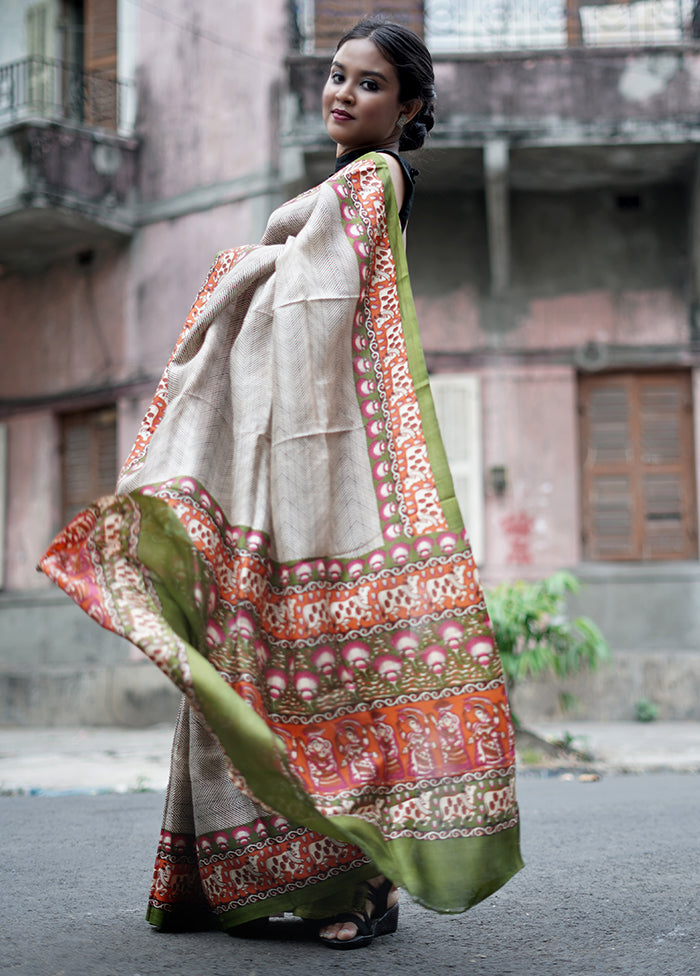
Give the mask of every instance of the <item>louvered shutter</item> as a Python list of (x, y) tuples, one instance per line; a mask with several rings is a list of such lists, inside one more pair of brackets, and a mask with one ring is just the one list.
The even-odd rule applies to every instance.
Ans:
[(644, 524), (644, 558), (685, 559), (694, 552), (695, 528), (694, 480), (687, 468), (686, 451), (692, 456), (692, 407), (690, 377), (686, 375), (684, 384), (662, 379), (643, 382), (639, 391), (639, 405), (641, 428), (641, 499)]
[(84, 63), (86, 71), (86, 96), (85, 119), (87, 123), (109, 128), (116, 128), (117, 120), (117, 91), (115, 83), (117, 76), (117, 0), (85, 0), (84, 11)]
[(440, 375), (429, 378), (439, 425), (455, 488), (455, 492), (476, 561), (482, 564), (484, 557), (484, 514), (481, 385), (479, 376), (464, 374)]
[(424, 11), (424, 3), (416, 0), (353, 0), (316, 0), (314, 7), (314, 42), (315, 50), (334, 50), (340, 37), (359, 20), (364, 17), (381, 14), (393, 21), (405, 25), (423, 37)]
[(110, 408), (64, 416), (62, 424), (62, 470), (63, 492), (63, 519), (67, 521), (101, 495), (113, 493), (117, 476), (117, 453), (116, 408)]
[(697, 557), (697, 526), (692, 425), (692, 400), (690, 375), (685, 372), (659, 374), (618, 374), (582, 378), (580, 386), (581, 438), (583, 453), (583, 513), (584, 551), (587, 558), (604, 560), (683, 559)]

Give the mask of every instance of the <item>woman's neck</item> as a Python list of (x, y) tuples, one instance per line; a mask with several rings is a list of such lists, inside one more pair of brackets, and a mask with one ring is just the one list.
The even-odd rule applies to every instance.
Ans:
[(336, 158), (353, 153), (357, 152), (361, 154), (365, 152), (376, 151), (390, 151), (398, 154), (399, 150), (399, 140), (386, 141), (386, 144), (374, 144), (363, 146), (343, 146), (337, 143), (336, 150)]

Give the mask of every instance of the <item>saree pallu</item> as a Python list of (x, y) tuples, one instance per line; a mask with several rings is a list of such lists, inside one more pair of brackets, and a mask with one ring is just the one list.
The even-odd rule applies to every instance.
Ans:
[(501, 666), (438, 430), (420, 343), (393, 189), (385, 158), (372, 152), (274, 212), (261, 243), (219, 253), (184, 327), (119, 480), (116, 495), (98, 501), (64, 528), (42, 560), (42, 569), (99, 623), (134, 642), (175, 682), (185, 695), (174, 742), (172, 771), (148, 914), (154, 925), (202, 911), (224, 927), (289, 910), (316, 917), (350, 905), (358, 880), (381, 872), (434, 911), (462, 912), (497, 889), (521, 867), (514, 779), (514, 739)]

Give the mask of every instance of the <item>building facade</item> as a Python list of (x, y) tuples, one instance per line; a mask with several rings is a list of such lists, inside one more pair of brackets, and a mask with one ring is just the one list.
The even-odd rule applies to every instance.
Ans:
[(688, 0), (607, 3), (578, 0), (385, 0), (200, 4), (195, 14), (184, 1), (161, 7), (146, 0), (55, 0), (39, 4), (16, 0), (5, 5), (0, 53), (0, 546), (0, 668), (12, 679), (7, 706), (19, 720), (33, 720), (43, 700), (31, 675), (42, 668), (60, 720), (65, 700), (98, 701), (100, 681), (128, 688), (111, 720), (136, 721), (146, 678), (129, 664), (129, 651), (99, 632), (33, 570), (38, 556), (68, 516), (111, 486), (197, 287), (216, 250), (258, 238), (275, 203), (327, 176), (333, 155), (317, 109), (333, 41), (357, 16), (379, 9), (422, 32), (435, 55), (439, 121), (427, 147), (411, 161), (422, 171), (409, 234), (409, 263), (428, 366), (458, 493), (484, 579), (535, 578), (567, 566), (586, 583), (578, 605), (599, 623), (615, 651), (615, 676), (581, 690), (584, 713), (627, 717), (636, 698), (659, 695), (663, 714), (697, 718), (700, 663), (700, 570), (697, 535), (700, 378), (700, 229), (698, 225), (700, 65), (696, 5)]

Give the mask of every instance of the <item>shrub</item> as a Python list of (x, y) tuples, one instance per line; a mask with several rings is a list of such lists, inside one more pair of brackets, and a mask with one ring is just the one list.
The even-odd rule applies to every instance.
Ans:
[(655, 703), (648, 699), (644, 698), (635, 701), (635, 717), (637, 721), (644, 722), (651, 722), (657, 719), (659, 712), (659, 706)]
[[(578, 592), (581, 584), (570, 572), (560, 571), (541, 581), (531, 582), (521, 580), (502, 583), (490, 589), (485, 596), (506, 677), (511, 693), (517, 684), (528, 678), (546, 674), (562, 678), (587, 670), (594, 670), (610, 658), (609, 647), (597, 626), (589, 618), (581, 616), (570, 619), (567, 613), (566, 596)], [(571, 703), (571, 696), (563, 696), (563, 708)]]

